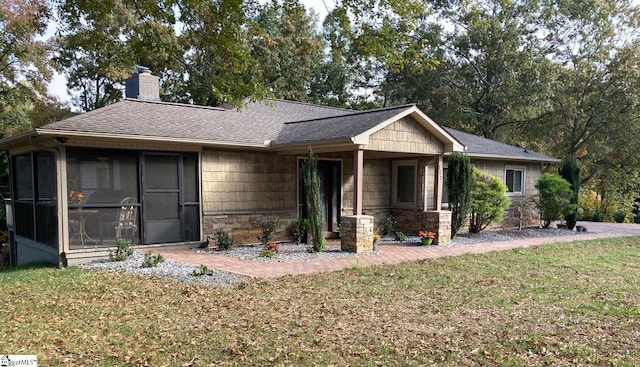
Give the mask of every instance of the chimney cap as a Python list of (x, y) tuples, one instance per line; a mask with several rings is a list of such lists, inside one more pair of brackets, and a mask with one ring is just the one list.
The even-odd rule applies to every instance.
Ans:
[(147, 74), (151, 74), (151, 69), (145, 66), (139, 65), (137, 65), (134, 67), (137, 73)]

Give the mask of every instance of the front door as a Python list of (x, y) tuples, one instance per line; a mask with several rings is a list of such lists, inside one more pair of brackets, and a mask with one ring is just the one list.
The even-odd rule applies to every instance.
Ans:
[[(320, 179), (320, 190), (322, 206), (323, 224), (323, 230), (335, 233), (338, 229), (341, 211), (341, 184), (342, 180), (341, 173), (341, 161), (327, 160), (318, 160), (317, 165), (317, 172)], [(306, 198), (304, 190), (304, 173), (303, 166), (306, 160), (300, 160), (299, 163), (299, 215), (303, 218), (307, 218), (306, 203)]]

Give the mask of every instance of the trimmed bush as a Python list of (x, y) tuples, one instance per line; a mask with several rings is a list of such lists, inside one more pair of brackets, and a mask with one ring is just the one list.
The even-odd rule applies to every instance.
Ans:
[(268, 222), (264, 222), (260, 223), (260, 227), (262, 232), (261, 235), (257, 236), (258, 241), (264, 246), (265, 246), (271, 241), (273, 234), (275, 230), (276, 224), (274, 221), (266, 221)]
[(299, 218), (296, 223), (296, 226), (293, 228), (292, 233), (294, 241), (295, 244), (298, 245), (302, 243), (305, 239), (307, 233), (310, 227), (310, 222), (308, 219), (304, 218)]
[(216, 241), (220, 250), (228, 250), (232, 248), (235, 244), (235, 239), (233, 235), (229, 235), (224, 229), (220, 228), (215, 231), (215, 233)]
[[(578, 207), (579, 201), (580, 177), (580, 169), (576, 160), (572, 154), (568, 154), (563, 162), (562, 166), (559, 170), (559, 174), (570, 183), (573, 193), (570, 202)], [(571, 230), (575, 227), (577, 220), (578, 213), (576, 209), (572, 213), (565, 215), (565, 220), (567, 225), (567, 229)]]
[(319, 252), (323, 250), (325, 246), (325, 240), (323, 236), (323, 223), (322, 208), (320, 188), (320, 179), (317, 173), (317, 159), (313, 152), (311, 147), (309, 147), (307, 160), (303, 166), (304, 180), (304, 186), (307, 208), (307, 215), (311, 223), (310, 232), (313, 238), (312, 243), (312, 248), (314, 252)]
[(449, 207), (452, 212), (451, 235), (452, 239), (466, 222), (468, 214), (471, 208), (471, 194), (473, 187), (473, 172), (469, 157), (464, 154), (455, 151), (448, 159), (447, 179), (448, 199)]
[(623, 210), (618, 210), (613, 214), (613, 218), (616, 223), (624, 223), (627, 215), (627, 212)]
[(597, 211), (593, 213), (592, 217), (592, 221), (595, 222), (603, 222), (604, 218), (604, 214), (601, 212)]
[(571, 198), (573, 194), (570, 183), (557, 174), (545, 173), (540, 178), (535, 186), (539, 192), (536, 202), (536, 204), (540, 212), (543, 228), (548, 228), (553, 220), (560, 220), (576, 210), (576, 205), (571, 203)]
[(507, 189), (506, 185), (497, 178), (493, 176), (487, 175), (474, 168), (474, 185), (471, 197), (471, 215), (469, 229), (470, 233), (478, 233), (488, 227), (491, 223), (500, 222), (502, 219), (505, 211), (509, 206), (511, 201), (506, 194)]

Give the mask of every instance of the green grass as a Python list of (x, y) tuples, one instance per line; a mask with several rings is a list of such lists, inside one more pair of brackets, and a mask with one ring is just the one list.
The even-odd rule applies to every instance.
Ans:
[(628, 366), (640, 365), (640, 238), (635, 237), (553, 245), (536, 248), (437, 259), (393, 266), (355, 267), (347, 271), (249, 282), (241, 288), (212, 288), (187, 285), (163, 279), (69, 268), (34, 267), (0, 271), (0, 321), (0, 352), (14, 354), (37, 354), (42, 366), (127, 366), (324, 365), (380, 366), (403, 365), (473, 366), (478, 365), (523, 366), (567, 365)]

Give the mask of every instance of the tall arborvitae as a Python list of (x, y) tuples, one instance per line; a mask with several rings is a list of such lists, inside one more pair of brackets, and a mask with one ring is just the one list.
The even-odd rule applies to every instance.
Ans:
[(449, 207), (452, 212), (451, 235), (453, 238), (464, 224), (471, 207), (471, 194), (473, 187), (473, 170), (468, 156), (458, 152), (454, 152), (448, 159), (447, 186), (449, 194), (448, 199)]
[[(576, 159), (572, 154), (568, 154), (565, 158), (562, 166), (559, 170), (559, 174), (570, 183), (573, 191), (573, 194), (571, 198), (571, 204), (578, 206), (580, 181), (580, 169)], [(571, 230), (575, 227), (577, 220), (577, 210), (565, 217), (567, 228)]]
[(317, 173), (317, 159), (313, 152), (311, 147), (309, 147), (308, 158), (304, 165), (304, 185), (307, 208), (307, 216), (311, 223), (310, 232), (313, 238), (313, 251), (318, 252), (323, 250), (325, 245), (325, 240), (323, 236), (323, 224), (322, 207), (320, 187), (320, 179)]

